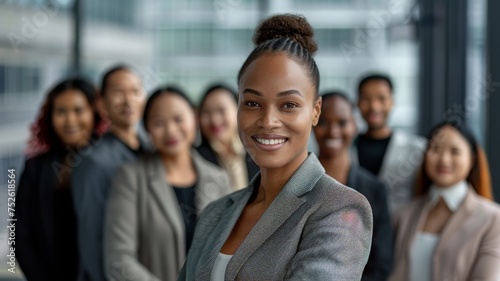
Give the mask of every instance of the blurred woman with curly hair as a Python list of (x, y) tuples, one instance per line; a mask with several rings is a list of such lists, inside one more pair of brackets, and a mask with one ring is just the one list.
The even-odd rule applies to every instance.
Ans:
[(85, 80), (77, 78), (65, 80), (56, 85), (48, 94), (38, 117), (32, 128), (32, 135), (28, 144), (27, 159), (19, 184), (16, 200), (17, 206), (16, 221), (16, 253), (22, 270), (29, 281), (36, 280), (75, 280), (78, 272), (78, 255), (76, 231), (76, 220), (72, 201), (70, 176), (73, 169), (78, 163), (86, 152), (93, 140), (97, 141), (106, 127), (96, 109), (97, 92), (93, 85)]

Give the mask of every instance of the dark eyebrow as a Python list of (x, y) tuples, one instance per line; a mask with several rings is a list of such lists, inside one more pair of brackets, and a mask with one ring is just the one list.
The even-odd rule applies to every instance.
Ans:
[[(291, 95), (298, 95), (302, 97), (304, 96), (297, 90), (293, 89), (292, 89), (290, 90), (289, 90), (282, 92), (277, 95), (279, 97)], [(263, 96), (262, 95), (261, 93), (257, 91), (252, 89), (246, 88), (243, 92), (243, 94), (251, 94), (259, 96)]]
[(257, 91), (252, 89), (246, 88), (245, 90), (244, 88), (243, 94), (251, 94), (259, 96), (263, 96), (262, 95), (261, 93)]

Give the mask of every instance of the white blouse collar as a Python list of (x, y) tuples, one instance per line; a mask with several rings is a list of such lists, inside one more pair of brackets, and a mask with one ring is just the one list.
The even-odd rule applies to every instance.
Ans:
[(445, 203), (452, 212), (455, 212), (460, 206), (465, 199), (468, 189), (468, 185), (466, 181), (461, 181), (449, 187), (442, 188), (444, 187), (439, 187), (433, 184), (431, 186), (429, 194), (430, 194), (430, 205), (435, 206), (441, 197)]

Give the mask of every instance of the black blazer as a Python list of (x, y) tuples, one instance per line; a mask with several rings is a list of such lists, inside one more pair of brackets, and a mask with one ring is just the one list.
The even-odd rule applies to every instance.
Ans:
[[(201, 155), (208, 161), (220, 167), (221, 165), (216, 154), (216, 153), (207, 142), (202, 142), (201, 145), (196, 148), (200, 155)], [(246, 166), (248, 178), (249, 181), (253, 180), (252, 179), (260, 170), (259, 166), (255, 163), (248, 153), (246, 153)]]
[(391, 271), (393, 255), (393, 248), (392, 231), (389, 214), (385, 188), (383, 184), (368, 171), (360, 166), (352, 164), (348, 176), (347, 185), (364, 195), (370, 203), (373, 213), (373, 235), (370, 255), (361, 280), (364, 281), (373, 281), (371, 280), (383, 281), (387, 280)]
[[(22, 270), (28, 281), (38, 280), (42, 281), (51, 280), (67, 280), (68, 277), (58, 276), (60, 269), (55, 256), (55, 245), (57, 242), (54, 236), (54, 212), (53, 208), (54, 200), (54, 189), (58, 183), (58, 176), (62, 173), (72, 171), (61, 168), (66, 166), (61, 166), (64, 158), (65, 152), (50, 151), (36, 156), (27, 160), (19, 182), (16, 198), (16, 242), (15, 246), (17, 259)], [(78, 260), (76, 256), (74, 261), (76, 269)]]

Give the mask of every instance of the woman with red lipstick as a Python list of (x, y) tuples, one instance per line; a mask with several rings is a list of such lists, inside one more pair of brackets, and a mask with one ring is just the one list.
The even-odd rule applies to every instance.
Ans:
[(151, 95), (146, 104), (143, 117), (143, 123), (157, 152), (124, 167), (117, 175), (110, 193), (105, 226), (104, 246), (105, 271), (109, 280), (175, 280), (190, 247), (197, 218), (202, 209), (212, 201), (230, 192), (229, 179), (225, 172), (202, 158), (193, 148), (196, 132), (196, 120), (194, 108), (189, 100), (181, 90), (173, 87), (166, 87), (156, 91)]
[(246, 187), (249, 181), (259, 170), (259, 168), (247, 153), (240, 140), (238, 134), (236, 121), (238, 101), (236, 94), (229, 87), (222, 85), (213, 85), (205, 92), (200, 103), (199, 110), (199, 121), (202, 140), (201, 145), (196, 149), (204, 158), (213, 163), (224, 168), (230, 176), (231, 180), (231, 187), (236, 190)]
[(77, 220), (71, 195), (72, 189), (71, 176), (75, 167), (80, 164), (82, 158), (88, 151), (84, 150), (92, 144), (92, 140), (98, 140), (106, 127), (96, 109), (97, 91), (91, 83), (85, 80), (77, 78), (62, 81), (49, 92), (36, 123), (32, 126), (32, 137), (28, 144), (29, 155), (24, 167), (19, 184), (16, 199), (16, 255), (26, 279), (30, 281), (44, 280), (67, 281), (76, 280), (79, 267), (77, 236)]
[(315, 155), (307, 152), (307, 143), (313, 126), (317, 124), (321, 109), (321, 98), (318, 94), (319, 82), (319, 72), (312, 55), (317, 48), (313, 38), (313, 30), (305, 18), (297, 15), (284, 14), (271, 17), (260, 24), (254, 37), (256, 46), (243, 65), (238, 75), (239, 100), (238, 113), (238, 132), (243, 144), (250, 155), (260, 168), (260, 173), (252, 179), (248, 187), (210, 204), (199, 218), (192, 247), (178, 280), (359, 280), (369, 255), (372, 230), (372, 212), (365, 197), (328, 176)]
[(454, 280), (458, 281), (475, 280), (500, 280), (500, 207), (492, 201), (492, 195), (488, 165), (483, 151), (470, 131), (460, 123), (445, 121), (431, 130), (416, 192), (417, 198), (396, 213), (395, 222), (395, 262), (390, 280), (396, 281), (405, 280), (416, 280), (420, 281), (433, 280)]
[(347, 96), (339, 92), (330, 92), (322, 95), (322, 109), (318, 124), (313, 130), (319, 147), (319, 153), (318, 158), (328, 174), (343, 184), (351, 187), (365, 196), (370, 203), (373, 213), (373, 235), (370, 255), (361, 280), (386, 281), (390, 273), (392, 261), (392, 232), (384, 184), (379, 181), (368, 171), (358, 165), (351, 163), (350, 148), (357, 130), (353, 112), (354, 106)]

